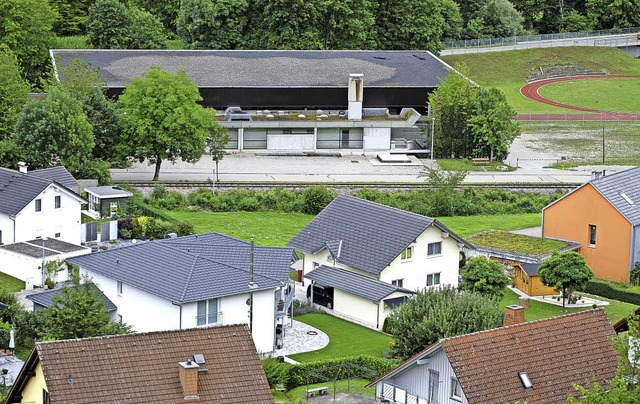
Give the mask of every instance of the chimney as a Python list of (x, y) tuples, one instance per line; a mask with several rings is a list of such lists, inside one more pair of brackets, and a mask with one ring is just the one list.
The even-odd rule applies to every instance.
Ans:
[(591, 180), (596, 180), (601, 178), (605, 176), (605, 171), (595, 171), (595, 170), (591, 172)]
[(27, 173), (28, 171), (28, 167), (27, 163), (20, 161), (19, 163), (18, 161), (19, 172), (23, 173)]
[(198, 384), (198, 371), (199, 365), (189, 359), (185, 362), (179, 362), (180, 368), (179, 376), (182, 387), (185, 400), (192, 399), (199, 399), (197, 384)]
[(361, 121), (362, 119), (363, 97), (363, 74), (349, 74), (348, 91), (348, 120)]
[(506, 326), (517, 324), (524, 323), (524, 307), (517, 305), (510, 305), (506, 307), (506, 311), (503, 325)]

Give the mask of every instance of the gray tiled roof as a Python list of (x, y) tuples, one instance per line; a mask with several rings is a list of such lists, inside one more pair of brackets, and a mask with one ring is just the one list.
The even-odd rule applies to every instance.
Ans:
[(51, 180), (65, 187), (74, 192), (79, 194), (79, 187), (78, 183), (75, 179), (67, 170), (64, 166), (57, 166), (48, 168), (29, 171), (28, 174), (44, 179)]
[(129, 197), (133, 194), (130, 192), (115, 186), (98, 186), (96, 187), (89, 187), (85, 188), (86, 191), (94, 194), (101, 198), (108, 198)]
[(520, 265), (527, 275), (532, 276), (537, 276), (538, 274), (538, 269), (541, 264), (539, 263), (520, 263)]
[[(248, 243), (215, 233), (154, 241), (68, 259), (67, 261), (85, 269), (172, 301), (182, 303), (249, 292), (249, 252)], [(275, 288), (287, 282), (293, 251), (289, 248), (265, 247), (256, 247), (254, 261), (254, 281), (259, 288), (252, 290), (265, 290)], [(225, 252), (233, 255), (224, 256)]]
[[(595, 188), (623, 215), (628, 219), (633, 226), (640, 224), (640, 167), (635, 167), (630, 169), (609, 175), (590, 181), (591, 185)], [(626, 200), (623, 195), (625, 195), (632, 203)]]
[(448, 73), (449, 69), (440, 59), (425, 51), (360, 51), (240, 50), (173, 51), (167, 50), (51, 50), (52, 55), (59, 64), (65, 65), (71, 57), (77, 57), (98, 68), (110, 87), (125, 87), (133, 77), (139, 76), (153, 65), (175, 73), (179, 69), (184, 69), (192, 81), (199, 87), (346, 87), (348, 75), (352, 73), (363, 73), (366, 87), (436, 87)]
[[(68, 183), (68, 179), (65, 180), (62, 170), (58, 169), (38, 170), (26, 173), (22, 173), (18, 171), (0, 167), (0, 213), (4, 213), (8, 215), (15, 215), (19, 212), (43, 191), (53, 182), (55, 182), (69, 191), (75, 193), (65, 185), (57, 182), (54, 178), (58, 178)], [(51, 174), (53, 178), (42, 178), (48, 174)], [(63, 168), (67, 174), (69, 173)], [(81, 196), (75, 195), (79, 198)]]
[(348, 271), (337, 268), (322, 265), (305, 275), (305, 278), (318, 282), (322, 285), (335, 288), (368, 299), (379, 301), (394, 292), (415, 293), (407, 289), (397, 287), (385, 282), (380, 281)]
[(365, 200), (349, 196), (338, 196), (289, 242), (288, 246), (301, 250), (306, 253), (317, 253), (335, 240), (342, 240), (339, 262), (370, 273), (378, 274), (383, 270), (429, 226), (434, 225), (447, 232), (457, 241), (469, 245), (463, 239), (451, 232), (437, 220)]
[[(61, 295), (63, 284), (62, 286), (48, 291), (37, 293), (26, 296), (27, 299), (43, 307), (48, 307), (52, 305), (54, 296)], [(111, 312), (117, 310), (117, 308), (113, 302), (107, 297), (93, 284), (91, 284), (92, 288), (96, 291), (105, 302), (107, 310), (107, 312)], [(67, 283), (66, 286), (71, 288), (75, 287), (72, 283)]]

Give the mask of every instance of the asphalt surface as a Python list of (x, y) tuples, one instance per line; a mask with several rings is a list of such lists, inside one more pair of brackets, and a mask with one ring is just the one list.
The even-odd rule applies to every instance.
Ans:
[[(410, 164), (385, 164), (378, 162), (375, 155), (348, 154), (340, 157), (264, 156), (245, 152), (225, 156), (219, 165), (219, 181), (275, 182), (342, 183), (357, 182), (414, 183), (424, 182), (425, 178), (422, 174), (425, 167), (432, 164), (431, 160), (412, 157)], [(622, 166), (585, 166), (570, 170), (543, 168), (561, 158), (551, 152), (547, 154), (536, 153), (515, 142), (505, 163), (521, 167), (513, 172), (471, 171), (464, 180), (468, 183), (512, 183), (517, 182), (536, 183), (577, 183), (589, 181), (592, 170), (606, 170), (611, 173), (629, 168)], [(205, 156), (199, 162), (192, 164), (179, 161), (175, 164), (164, 162), (160, 174), (160, 180), (171, 181), (191, 180), (196, 181), (215, 180), (215, 163)], [(114, 181), (127, 180), (152, 180), (154, 167), (143, 163), (136, 163), (128, 169), (113, 169), (112, 174)]]

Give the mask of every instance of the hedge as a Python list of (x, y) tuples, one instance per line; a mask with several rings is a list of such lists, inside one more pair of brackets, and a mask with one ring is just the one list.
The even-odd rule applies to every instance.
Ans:
[(596, 279), (587, 283), (584, 292), (595, 295), (640, 306), (640, 294), (629, 289), (624, 288), (622, 285), (618, 286), (614, 283)]
[(309, 384), (328, 382), (335, 380), (344, 380), (350, 378), (359, 378), (371, 380), (392, 369), (397, 365), (397, 361), (368, 355), (361, 355), (349, 357), (335, 358), (323, 360), (301, 363), (295, 366), (290, 367), (288, 373), (285, 384), (288, 391), (296, 387)]

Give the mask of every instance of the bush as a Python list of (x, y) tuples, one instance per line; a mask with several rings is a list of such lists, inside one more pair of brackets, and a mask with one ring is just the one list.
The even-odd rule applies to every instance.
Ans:
[(277, 358), (267, 358), (262, 360), (262, 366), (265, 372), (270, 388), (272, 389), (281, 384), (281, 385), (286, 386), (287, 384), (289, 368), (291, 367), (291, 365), (283, 362), (279, 362)]
[(309, 214), (316, 215), (328, 205), (336, 196), (335, 192), (324, 186), (313, 186), (306, 189), (302, 194), (303, 201), (302, 212)]
[(624, 286), (603, 280), (597, 279), (589, 281), (584, 289), (584, 292), (595, 295), (640, 306), (640, 293), (630, 289), (625, 288)]
[(393, 360), (365, 355), (348, 357), (334, 358), (324, 360), (301, 363), (290, 368), (287, 377), (286, 389), (290, 390), (301, 385), (327, 382), (335, 380), (343, 380), (349, 378), (362, 378), (371, 380), (392, 369), (398, 364)]
[(166, 238), (172, 227), (171, 223), (160, 219), (149, 218), (146, 224), (145, 236), (150, 239), (161, 239)]

